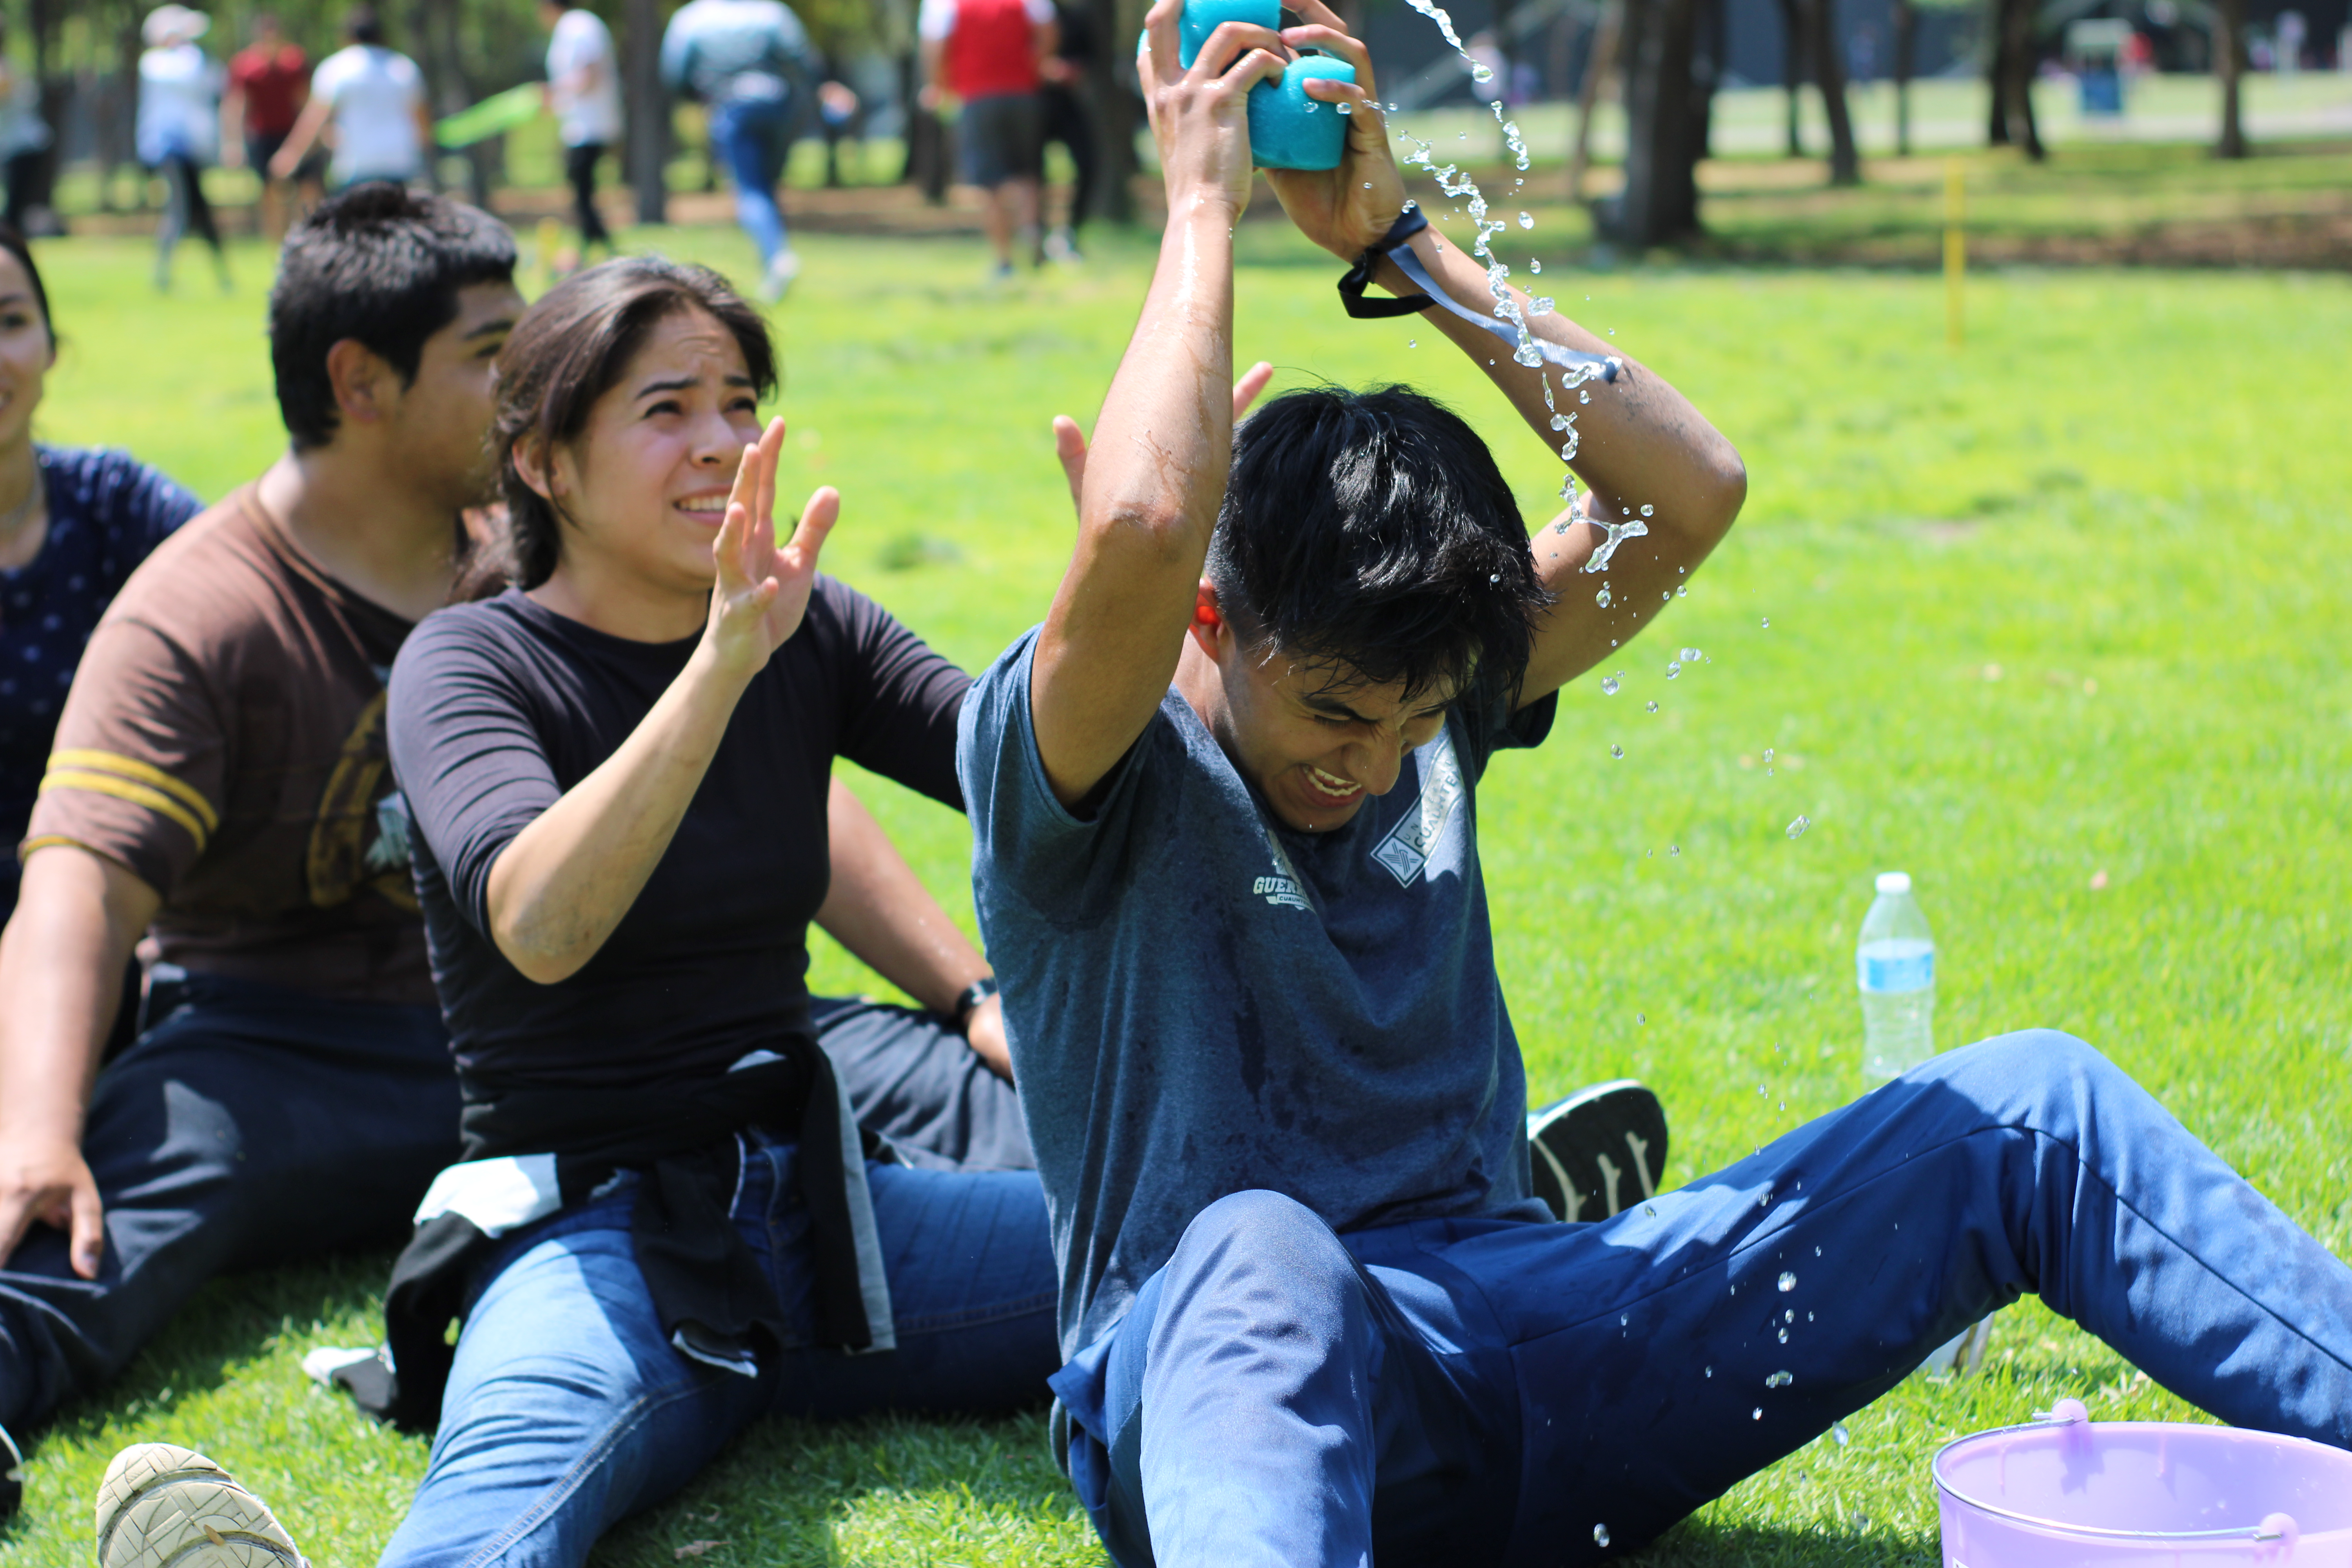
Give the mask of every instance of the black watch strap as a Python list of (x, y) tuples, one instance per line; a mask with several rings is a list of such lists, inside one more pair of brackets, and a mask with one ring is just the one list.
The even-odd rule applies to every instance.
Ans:
[(1367, 249), (1337, 284), (1345, 310), (1353, 319), (1383, 319), (1417, 313), (1434, 302), (1428, 293), (1418, 293), (1390, 299), (1366, 299), (1365, 294), (1381, 258), (1406, 243), (1412, 236), (1428, 227), (1426, 217), (1415, 205), (1403, 211), (1381, 240)]
[(956, 1027), (960, 1030), (966, 1028), (972, 1016), (987, 999), (999, 994), (998, 982), (991, 974), (975, 981), (960, 994), (954, 1005), (953, 1017)]

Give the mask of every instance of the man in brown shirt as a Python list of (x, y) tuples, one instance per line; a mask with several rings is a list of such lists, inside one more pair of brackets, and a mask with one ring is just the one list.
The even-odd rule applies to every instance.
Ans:
[[(404, 1235), (419, 1193), (457, 1151), (458, 1100), (411, 885), (404, 820), (383, 745), (384, 674), (412, 623), (446, 599), (457, 563), (459, 510), (481, 499), (494, 359), (520, 309), (511, 235), (485, 213), (379, 184), (330, 200), (290, 235), (270, 304), (270, 347), (290, 449), (260, 477), (187, 524), (131, 578), (93, 635), (67, 703), (25, 846), (23, 897), (0, 942), (0, 1425), (23, 1427), (118, 1370), (205, 1279), (224, 1270)], [(150, 966), (142, 1038), (101, 1074), (97, 1068), (134, 943)]]

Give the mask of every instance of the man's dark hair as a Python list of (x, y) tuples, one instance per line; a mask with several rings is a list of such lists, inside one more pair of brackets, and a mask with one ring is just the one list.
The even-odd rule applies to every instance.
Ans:
[(1393, 385), (1356, 392), (1333, 386), (1301, 390), (1273, 400), (1236, 429), (1229, 481), (1205, 566), (1238, 636), (1342, 680), (1404, 685), (1410, 696), (1461, 682), (1465, 693), (1502, 700), (1517, 688), (1529, 657), (1536, 617), (1553, 599), (1538, 577), (1519, 507), (1483, 440), (1451, 409), (1408, 388)]
[(384, 30), (379, 16), (372, 6), (362, 5), (346, 13), (343, 22), (343, 32), (352, 42), (358, 45), (381, 46), (384, 41)]
[(562, 517), (557, 508), (525, 481), (515, 459), (518, 447), (528, 441), (550, 449), (579, 437), (597, 400), (617, 383), (656, 325), (685, 312), (707, 313), (732, 336), (740, 350), (756, 395), (766, 398), (777, 384), (777, 363), (766, 320), (721, 275), (705, 267), (646, 256), (616, 258), (576, 273), (533, 303), (507, 339), (499, 360), (499, 398), (490, 439), (507, 511), (504, 537), (478, 552), (454, 597), (482, 597), (508, 584), (528, 589), (546, 581), (559, 562)]
[(510, 282), (518, 258), (512, 236), (499, 221), (472, 206), (374, 181), (326, 199), (289, 234), (268, 306), (271, 354), (281, 416), (298, 450), (331, 442), (338, 421), (335, 394), (326, 367), (329, 350), (344, 338), (358, 341), (413, 383), (426, 341), (457, 317), (458, 290), (472, 284)]

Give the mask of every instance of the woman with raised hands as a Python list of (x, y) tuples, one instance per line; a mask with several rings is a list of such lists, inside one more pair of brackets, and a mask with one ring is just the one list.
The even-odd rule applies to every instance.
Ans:
[[(782, 542), (773, 516), (783, 423), (756, 417), (776, 374), (764, 322), (715, 272), (636, 257), (583, 270), (526, 311), (502, 351), (494, 452), (503, 468), (512, 587), (429, 617), (406, 642), (390, 682), (391, 752), (409, 808), (432, 958), (465, 1092), (466, 1160), (437, 1180), (387, 1297), (393, 1417), (438, 1429), (425, 1482), (383, 1563), (578, 1564), (610, 1524), (675, 1492), (743, 1427), (768, 1412), (833, 1417), (887, 1409), (994, 1414), (1041, 1402), (1056, 1357), (1047, 1217), (1034, 1173), (920, 1168), (868, 1158), (845, 1080), (821, 1047), (804, 983), (807, 925), (827, 907), (830, 769), (842, 755), (953, 806), (956, 710), (969, 679), (870, 601), (817, 571), (840, 498), (819, 489)], [(987, 969), (942, 916), (943, 933), (900, 941), (893, 980), (944, 1011)], [(220, 1477), (215, 1489), (260, 1539), (282, 1539), (260, 1507)]]

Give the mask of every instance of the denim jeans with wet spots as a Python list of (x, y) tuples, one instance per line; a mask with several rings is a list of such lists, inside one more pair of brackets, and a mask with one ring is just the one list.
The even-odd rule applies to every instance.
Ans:
[[(673, 1495), (752, 1421), (770, 1412), (831, 1419), (888, 1410), (993, 1415), (1042, 1405), (1057, 1356), (1054, 1321), (1055, 1282), (1041, 1185), (1031, 1172), (945, 1172), (870, 1163), (867, 1174), (892, 1296), (898, 1350), (856, 1357), (799, 1342), (752, 1379), (681, 1355), (664, 1336), (630, 1239), (634, 1183), (516, 1234), (486, 1266), (458, 1344), (425, 1479), (382, 1561), (389, 1568), (456, 1568), (491, 1564), (561, 1568), (583, 1563), (593, 1542), (616, 1521)], [(764, 1261), (787, 1316), (804, 1334), (813, 1311), (808, 1215), (798, 1194), (793, 1145), (752, 1142), (733, 1210), (740, 1233)]]
[(1428, 1220), (1339, 1237), (1303, 1206), (1273, 1193), (1239, 1193), (1205, 1208), (1121, 1323), (1053, 1379), (1074, 1420), (1072, 1479), (1122, 1568), (1441, 1563), (1580, 1563), (1633, 1547), (1885, 1392), (1960, 1328), (2031, 1291), (2112, 1345), (2168, 1388), (2225, 1420), (2352, 1447), (2352, 1271), (2241, 1179), (2130, 1079), (2080, 1040), (2037, 1031), (1954, 1050), (1722, 1171), (1594, 1225)]

